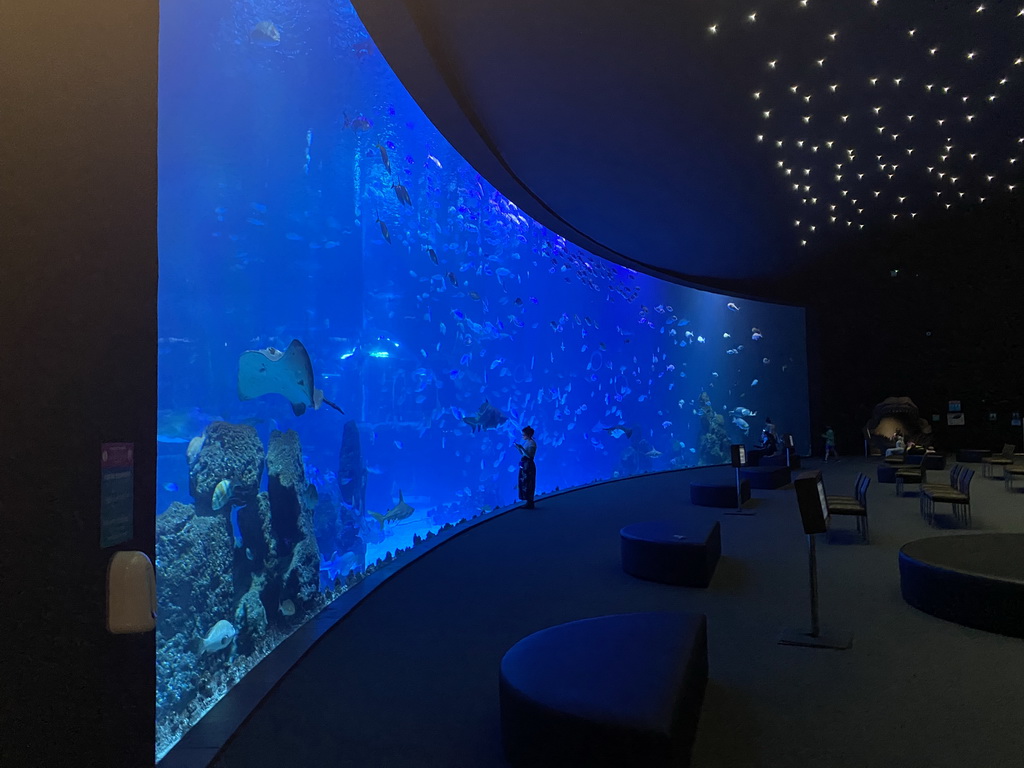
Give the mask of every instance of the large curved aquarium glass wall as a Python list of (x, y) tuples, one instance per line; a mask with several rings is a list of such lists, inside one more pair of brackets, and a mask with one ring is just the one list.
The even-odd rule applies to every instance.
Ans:
[(161, 4), (159, 490), (158, 755), (164, 754), (247, 670), (379, 560), (443, 527), (516, 502), (519, 428), (528, 424), (537, 430), (538, 493), (644, 472), (727, 462), (729, 443), (755, 439), (766, 414), (805, 446), (808, 430), (803, 310), (737, 299), (670, 284), (596, 258), (531, 220), (469, 167), (435, 130), (389, 69), (346, 0), (253, 3), (167, 0)]

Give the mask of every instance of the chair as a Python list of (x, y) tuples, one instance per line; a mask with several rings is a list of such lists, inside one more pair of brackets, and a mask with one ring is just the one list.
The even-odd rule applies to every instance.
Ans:
[(926, 470), (923, 463), (910, 466), (903, 466), (896, 470), (895, 474), (896, 482), (896, 495), (903, 496), (903, 487), (905, 482), (925, 484), (926, 478)]
[(1011, 465), (1009, 466), (1004, 466), (1003, 471), (1004, 486), (1007, 491), (1013, 491), (1013, 482), (1015, 477), (1024, 477), (1024, 466)]
[(948, 488), (956, 488), (959, 477), (967, 469), (962, 465), (956, 464), (949, 470), (949, 480), (948, 484), (944, 483), (922, 483), (921, 490), (931, 490), (942, 491)]
[(970, 494), (970, 484), (975, 472), (972, 468), (960, 473), (958, 478), (956, 488), (928, 489), (921, 492), (921, 505), (922, 515), (926, 517), (930, 525), (934, 523), (935, 514), (934, 509), (936, 503), (948, 503), (952, 505), (954, 517), (970, 528), (972, 522)]
[(831, 522), (834, 515), (856, 516), (857, 530), (862, 536), (864, 543), (870, 543), (867, 511), (866, 494), (871, 480), (865, 473), (859, 473), (854, 488), (855, 496), (826, 496), (829, 514), (828, 525), (829, 541), (831, 541)]
[(1001, 454), (997, 456), (982, 457), (983, 469), (983, 476), (989, 478), (995, 477), (992, 472), (994, 466), (1008, 466), (1014, 464), (1014, 457), (1015, 445), (1011, 444), (1004, 444)]

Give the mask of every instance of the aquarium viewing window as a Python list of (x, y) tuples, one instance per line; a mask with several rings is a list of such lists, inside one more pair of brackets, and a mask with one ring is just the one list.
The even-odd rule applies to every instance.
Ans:
[(170, 0), (161, 4), (160, 75), (159, 344), (157, 753), (161, 757), (231, 686), (299, 626), (362, 576), (368, 565), (448, 525), (515, 503), (521, 427), (536, 429), (538, 494), (646, 472), (730, 462), (730, 444), (757, 439), (766, 415), (784, 432), (808, 436), (804, 310), (724, 296), (662, 281), (596, 257), (532, 220), (467, 165), (424, 116), (380, 55), (349, 2), (299, 2), (262, 11), (247, 3)]

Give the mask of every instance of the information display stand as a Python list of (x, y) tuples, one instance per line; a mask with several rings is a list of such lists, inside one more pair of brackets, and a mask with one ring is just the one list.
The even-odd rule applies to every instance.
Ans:
[(811, 632), (802, 632), (798, 630), (785, 630), (779, 638), (779, 644), (845, 650), (852, 646), (852, 634), (847, 632), (822, 633), (819, 623), (818, 594), (815, 535), (826, 532), (829, 510), (823, 482), (820, 471), (800, 473), (794, 481), (795, 488), (804, 530), (808, 540), (809, 575), (811, 607)]
[(741, 489), (740, 469), (746, 466), (747, 460), (745, 446), (735, 444), (731, 446), (731, 461), (732, 465), (735, 469), (736, 483), (736, 496), (737, 506), (736, 510), (725, 511), (724, 514), (751, 516), (755, 514), (755, 510), (751, 509), (744, 510)]

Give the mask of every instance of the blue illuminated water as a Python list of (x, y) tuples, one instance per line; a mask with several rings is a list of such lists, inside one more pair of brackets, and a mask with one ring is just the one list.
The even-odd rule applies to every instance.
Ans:
[[(766, 415), (803, 445), (808, 435), (804, 311), (676, 286), (598, 259), (532, 221), (463, 162), (406, 94), (346, 2), (254, 5), (173, 0), (161, 4), (159, 389), (158, 568), (161, 572), (158, 654), (158, 754), (162, 754), (244, 673), (328, 599), (295, 587), (309, 545), (321, 561), (319, 590), (448, 523), (516, 502), (519, 427), (536, 428), (539, 494), (634, 473), (728, 461), (728, 442), (755, 443)], [(254, 524), (257, 502), (211, 509), (212, 483), (236, 478), (213, 476), (204, 490), (195, 486), (207, 459), (189, 466), (188, 443), (211, 455), (209, 425), (222, 421), (250, 427), (265, 451), (274, 430), (298, 433), (304, 477), (296, 489), (313, 528), (275, 531), (272, 557)], [(284, 349), (298, 339), (311, 357), (315, 387), (346, 413), (325, 406), (297, 416), (283, 395), (239, 399), (239, 357), (247, 350)], [(238, 634), (230, 646), (195, 653), (222, 620)], [(475, 432), (468, 424), (485, 402), (499, 411), (496, 427)], [(397, 509), (400, 493), (412, 514), (382, 523), (370, 515)], [(268, 39), (263, 21), (272, 21), (281, 42)], [(278, 526), (286, 513), (270, 505), (269, 518)]]

